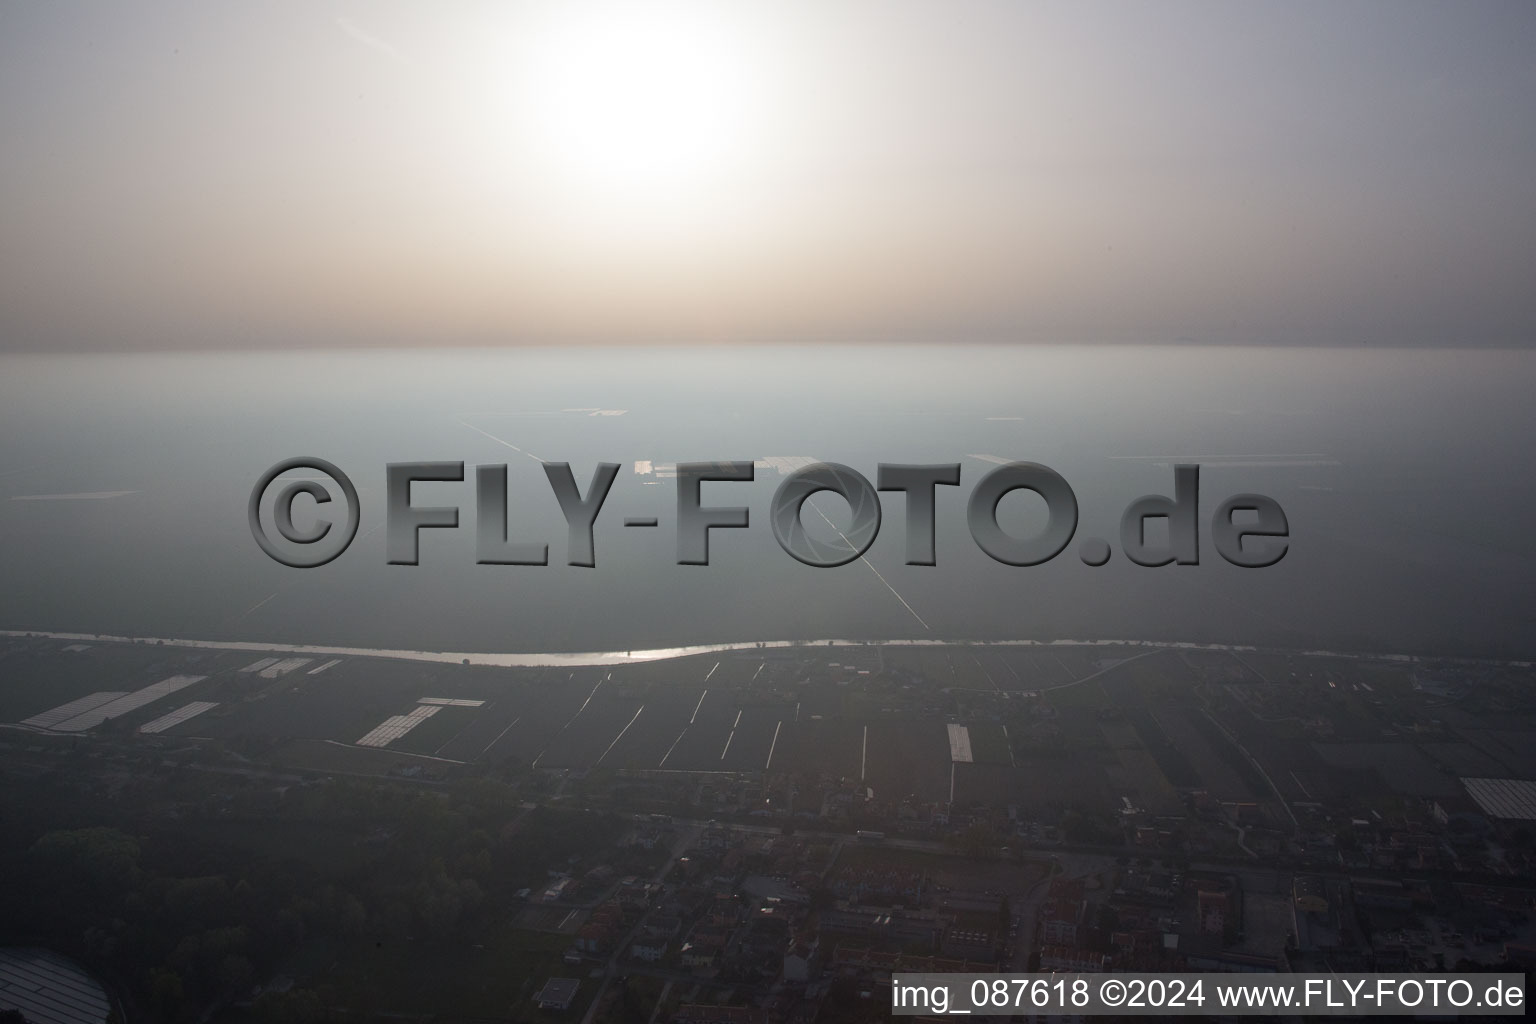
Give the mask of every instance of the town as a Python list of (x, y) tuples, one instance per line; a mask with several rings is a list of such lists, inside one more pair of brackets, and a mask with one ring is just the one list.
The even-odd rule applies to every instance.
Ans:
[(1, 944), (48, 949), (82, 966), (133, 1019), (302, 1020), (347, 1019), (800, 1022), (886, 1018), (892, 972), (1474, 970), (1536, 959), (1536, 669), (1520, 664), (1097, 643), (784, 646), (610, 666), (505, 668), (367, 658), (256, 657), (249, 651), (31, 637), (0, 640), (0, 727)]

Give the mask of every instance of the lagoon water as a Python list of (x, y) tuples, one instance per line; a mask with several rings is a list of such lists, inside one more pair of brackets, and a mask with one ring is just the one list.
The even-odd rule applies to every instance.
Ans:
[[(522, 349), (27, 356), (0, 356), (0, 628), (354, 647), (465, 651), (595, 651), (827, 637), (875, 639), (1120, 639), (1530, 658), (1536, 653), (1536, 357), (1523, 351), (914, 345)], [(864, 560), (828, 570), (799, 565), (776, 545), (766, 513), (783, 468), (805, 458), (845, 463), (874, 480), (879, 462), (961, 463), (961, 486), (937, 492), (937, 567), (906, 566), (903, 498), (885, 494), (883, 529)], [(360, 491), (361, 527), (352, 547), (325, 567), (299, 571), (273, 562), (256, 546), (245, 519), (248, 493), (265, 468), (293, 455), (319, 455), (348, 471)], [(965, 530), (965, 502), (978, 479), (1009, 458), (1045, 463), (1070, 481), (1081, 509), (1076, 539), (1043, 566), (1007, 567), (981, 553)], [(1173, 462), (1201, 464), (1201, 565), (1146, 568), (1131, 564), (1118, 549), (1120, 511), (1139, 495), (1173, 492)], [(706, 483), (704, 504), (748, 506), (751, 527), (712, 532), (710, 566), (675, 565), (675, 487), (667, 463), (766, 459), (753, 483)], [(416, 485), (415, 504), (460, 506), (460, 529), (423, 531), (419, 566), (385, 564), (384, 464), (420, 460), (465, 461), (467, 481)], [(1270, 569), (1237, 569), (1218, 557), (1208, 521), (1222, 497), (1241, 492), (1265, 493), (1284, 506), (1292, 532), (1289, 554)], [(549, 566), (476, 566), (473, 465), (507, 463), (512, 537), (549, 543)], [(568, 461), (584, 490), (598, 461), (622, 465), (597, 524), (595, 568), (566, 566), (566, 527), (538, 460)], [(1038, 528), (1043, 513), (1023, 491), (1004, 499), (999, 519), (1019, 533)], [(1093, 569), (1077, 558), (1081, 539), (1111, 540), (1110, 563)], [(823, 495), (815, 505), (837, 524), (848, 520), (840, 499)], [(625, 529), (625, 516), (657, 516), (658, 529)]]

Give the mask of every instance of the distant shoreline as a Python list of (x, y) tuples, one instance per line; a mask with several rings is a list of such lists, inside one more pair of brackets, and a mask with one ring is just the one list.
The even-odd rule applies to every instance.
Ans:
[(1536, 662), (1506, 659), (1275, 648), (1261, 646), (1167, 641), (1127, 640), (962, 640), (906, 639), (863, 640), (845, 639), (743, 641), (621, 651), (575, 652), (453, 652), (177, 638), (145, 637), (35, 630), (2, 629), (0, 637), (17, 639), (36, 638), (74, 641), (221, 650), (382, 658), (394, 660), (501, 667), (607, 666), (637, 664), (707, 654), (757, 650), (826, 647), (1119, 647), (1266, 654), (1399, 662), (1407, 664), (1465, 663), (1522, 668), (1536, 667)]

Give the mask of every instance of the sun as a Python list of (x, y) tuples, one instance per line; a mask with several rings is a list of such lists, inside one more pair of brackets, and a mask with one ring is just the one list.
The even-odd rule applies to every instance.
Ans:
[(726, 7), (676, 9), (642, 5), (568, 8), (535, 38), (519, 84), (534, 151), (570, 183), (639, 198), (648, 193), (700, 187), (726, 176), (744, 157), (744, 142), (752, 120), (753, 86), (750, 53), (744, 39), (714, 13)]

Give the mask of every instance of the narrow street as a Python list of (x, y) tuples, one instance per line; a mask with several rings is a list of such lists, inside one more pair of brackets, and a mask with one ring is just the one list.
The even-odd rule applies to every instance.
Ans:
[[(645, 919), (643, 914), (636, 923), (615, 946), (611, 955), (600, 969), (603, 975), (602, 981), (582, 1019), (582, 1024), (592, 1024), (617, 971), (620, 961), (634, 939)], [(651, 881), (661, 882), (679, 858), (697, 841), (705, 826), (696, 821), (681, 828), (667, 859), (652, 876)]]

